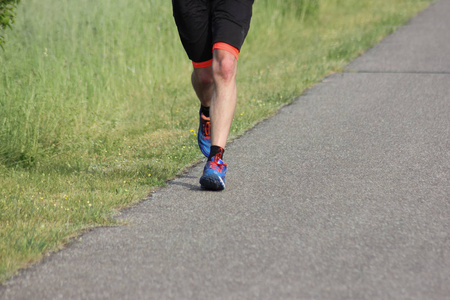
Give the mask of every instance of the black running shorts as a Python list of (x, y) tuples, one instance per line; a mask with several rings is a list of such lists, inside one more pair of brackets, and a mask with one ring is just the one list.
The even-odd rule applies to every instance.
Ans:
[(173, 14), (179, 33), (182, 44), (189, 58), (195, 63), (202, 63), (212, 60), (213, 45), (218, 44), (228, 44), (235, 48), (239, 52), (248, 32), (252, 15), (252, 7), (254, 0), (172, 0), (173, 8)]

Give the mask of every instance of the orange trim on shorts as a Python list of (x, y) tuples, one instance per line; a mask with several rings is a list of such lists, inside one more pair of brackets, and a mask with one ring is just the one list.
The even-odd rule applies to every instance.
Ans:
[(193, 63), (193, 67), (196, 68), (204, 68), (212, 66), (213, 61), (211, 58), (210, 60), (203, 62), (198, 62), (200, 63), (195, 62), (191, 62)]
[(235, 47), (229, 44), (221, 42), (218, 42), (213, 45), (213, 52), (215, 49), (219, 49), (224, 50), (234, 55), (236, 59), (237, 60), (238, 60), (239, 54), (239, 50)]

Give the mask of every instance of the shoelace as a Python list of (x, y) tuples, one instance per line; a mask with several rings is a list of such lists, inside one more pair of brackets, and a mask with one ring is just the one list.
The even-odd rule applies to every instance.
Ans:
[(210, 166), (213, 170), (214, 169), (219, 172), (223, 172), (221, 171), (227, 166), (226, 164), (222, 162), (223, 163), (218, 163), (218, 161), (221, 161), (221, 155), (219, 152), (214, 158), (214, 159), (210, 161)]
[(205, 138), (210, 138), (211, 130), (211, 122), (208, 120), (202, 118), (202, 132)]
[(226, 165), (224, 164), (218, 164), (217, 162), (213, 161), (210, 162), (210, 167), (215, 170), (221, 173), (223, 169)]

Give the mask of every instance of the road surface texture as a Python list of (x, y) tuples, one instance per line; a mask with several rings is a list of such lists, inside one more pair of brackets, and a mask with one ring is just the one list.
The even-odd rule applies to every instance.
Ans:
[(329, 76), (294, 102), (229, 145), (225, 158), (228, 164), (227, 189), (223, 192), (201, 191), (198, 182), (204, 164), (197, 165), (138, 205), (123, 212), (120, 217), (129, 221), (129, 226), (95, 229), (75, 241), (65, 249), (24, 271), (0, 287), (0, 299), (331, 299), (450, 299), (450, 0), (440, 0), (365, 54), (348, 65), (345, 72)]

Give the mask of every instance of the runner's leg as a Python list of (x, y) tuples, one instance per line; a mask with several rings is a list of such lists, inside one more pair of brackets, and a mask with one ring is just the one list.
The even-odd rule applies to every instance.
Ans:
[(221, 49), (215, 49), (213, 55), (213, 64), (212, 69), (214, 85), (210, 111), (211, 121), (211, 144), (224, 148), (226, 144), (233, 118), (237, 100), (236, 78), (237, 64), (237, 58), (231, 53)]
[(194, 68), (191, 78), (192, 85), (195, 91), (197, 96), (204, 107), (210, 107), (212, 97), (214, 89), (214, 83), (212, 71), (212, 66), (202, 68)]

